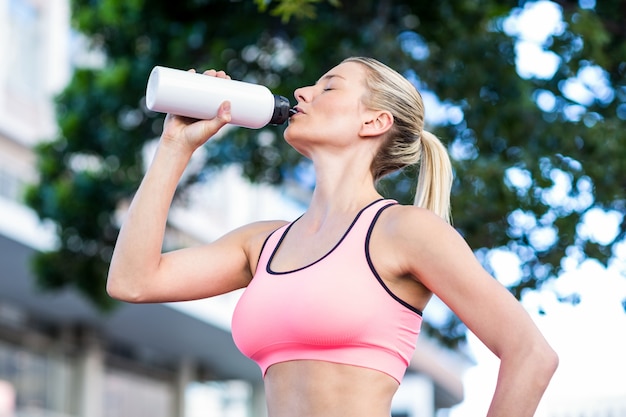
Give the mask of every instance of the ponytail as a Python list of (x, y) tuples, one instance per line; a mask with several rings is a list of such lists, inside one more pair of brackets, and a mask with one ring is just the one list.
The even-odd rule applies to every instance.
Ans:
[(446, 222), (451, 223), (450, 202), (450, 196), (453, 178), (452, 166), (446, 148), (436, 136), (431, 133), (424, 130), (421, 136), (421, 146), (420, 167), (414, 205), (431, 210), (436, 214), (443, 218)]

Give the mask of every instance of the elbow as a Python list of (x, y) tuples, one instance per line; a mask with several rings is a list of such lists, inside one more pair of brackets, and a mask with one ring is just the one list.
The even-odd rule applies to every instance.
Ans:
[(555, 350), (548, 345), (544, 350), (544, 353), (542, 354), (545, 372), (547, 373), (549, 379), (551, 379), (558, 367), (559, 363), (559, 359), (558, 355)]
[(526, 343), (515, 343), (508, 352), (502, 352), (502, 356), (499, 355), (503, 365), (512, 370), (521, 377), (526, 378), (529, 382), (532, 381), (537, 390), (544, 391), (549, 384), (559, 365), (559, 358), (555, 350), (542, 338), (537, 338), (534, 340), (527, 340)]
[(140, 293), (127, 285), (123, 284), (124, 280), (111, 274), (108, 275), (106, 286), (106, 291), (109, 296), (114, 299), (125, 302), (134, 303), (143, 303), (142, 298)]
[(544, 388), (547, 386), (558, 368), (559, 362), (559, 357), (555, 350), (546, 343), (543, 343), (533, 350), (532, 361), (534, 365), (534, 375)]
[(116, 284), (114, 280), (113, 281), (110, 275), (107, 280), (106, 289), (107, 294), (112, 298), (121, 301), (128, 301), (127, 298), (128, 298), (126, 294), (120, 286)]

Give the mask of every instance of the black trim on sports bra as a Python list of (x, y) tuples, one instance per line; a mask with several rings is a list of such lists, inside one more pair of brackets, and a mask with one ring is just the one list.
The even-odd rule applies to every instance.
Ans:
[(422, 311), (403, 300), (394, 293), (388, 287), (378, 273), (375, 268), (371, 259), (369, 248), (370, 241), (372, 232), (375, 224), (380, 216), (384, 210), (398, 203), (394, 202), (384, 206), (380, 208), (373, 218), (368, 230), (365, 241), (365, 246), (364, 248), (367, 261), (372, 272), (380, 284), (386, 291), (391, 297), (404, 306), (414, 312), (420, 316), (422, 316)]
[(268, 234), (263, 243), (257, 259), (257, 262), (255, 271), (253, 271), (253, 278), (258, 269), (263, 252), (269, 240), (273, 235), (275, 233), (283, 227), (284, 227), (284, 225), (280, 227), (276, 229), (275, 229)]
[(349, 233), (351, 229), (352, 229), (363, 212), (376, 203), (384, 199), (380, 198), (370, 203), (358, 212), (350, 225), (336, 244), (324, 255), (320, 258), (304, 266), (288, 271), (273, 271), (270, 266), (277, 252), (288, 232), (295, 222), (300, 219), (300, 217), (292, 222), (285, 230), (276, 245), (266, 264), (266, 273), (273, 275), (280, 275), (294, 273), (310, 267), (320, 262), (329, 256), (339, 246)]

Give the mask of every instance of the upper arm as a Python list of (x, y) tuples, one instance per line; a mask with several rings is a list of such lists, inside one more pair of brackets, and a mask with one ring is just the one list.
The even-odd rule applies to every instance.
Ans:
[(110, 294), (114, 297), (133, 302), (165, 302), (182, 301), (205, 298), (226, 293), (247, 286), (252, 277), (264, 241), (271, 232), (281, 226), (285, 222), (257, 222), (236, 229), (210, 243), (199, 246), (180, 249), (162, 254), (158, 267), (140, 288), (133, 289), (132, 294)]
[(405, 269), (444, 302), (478, 338), (500, 357), (506, 348), (512, 347), (515, 343), (532, 342), (534, 338), (541, 337), (532, 320), (523, 307), (508, 290), (495, 279), (480, 265), (473, 252), (461, 236), (450, 226), (435, 215), (425, 210), (409, 207), (399, 217), (397, 223), (403, 226), (395, 228), (397, 235), (396, 243)]

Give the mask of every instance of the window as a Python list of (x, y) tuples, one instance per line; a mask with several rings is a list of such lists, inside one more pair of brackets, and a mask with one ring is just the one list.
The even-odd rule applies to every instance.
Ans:
[(9, 383), (15, 391), (16, 410), (51, 411), (61, 414), (70, 414), (71, 398), (71, 382), (73, 378), (71, 367), (67, 360), (47, 354), (40, 354), (0, 342), (0, 379)]
[(175, 405), (173, 389), (167, 382), (115, 369), (108, 369), (105, 376), (103, 417), (149, 416), (154, 417), (169, 417), (175, 414)]
[(9, 11), (8, 26), (5, 30), (8, 41), (5, 45), (6, 49), (4, 60), (6, 68), (11, 69), (7, 73), (6, 87), (10, 87), (26, 95), (36, 95), (43, 89), (39, 81), (45, 78), (37, 73), (41, 71), (43, 54), (41, 48), (45, 43), (42, 34), (43, 25), (41, 21), (41, 6), (30, 0), (9, 0)]

